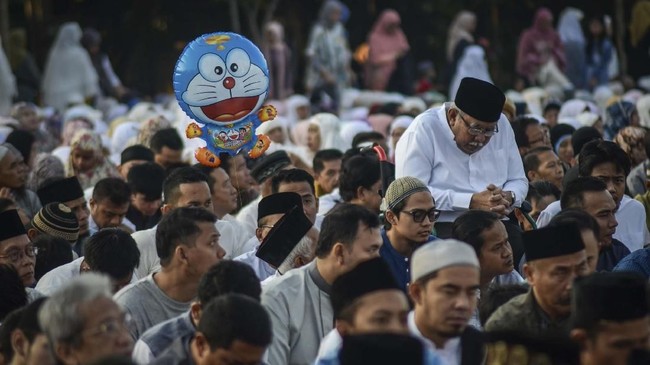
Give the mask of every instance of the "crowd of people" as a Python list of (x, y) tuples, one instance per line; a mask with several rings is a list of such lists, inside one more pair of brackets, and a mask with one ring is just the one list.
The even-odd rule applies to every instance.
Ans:
[[(62, 25), (41, 78), (34, 60), (25, 50), (25, 32), (13, 32), (10, 58), (0, 57), (0, 108), (0, 364), (189, 364), (210, 365), (233, 364), (546, 364), (607, 365), (650, 364), (650, 127), (649, 61), (635, 71), (632, 84), (613, 73), (616, 51), (609, 37), (610, 20), (596, 16), (581, 24), (582, 11), (570, 8), (562, 12), (555, 32), (550, 10), (538, 9), (533, 26), (522, 33), (517, 52), (517, 83), (505, 92), (491, 82), (484, 44), (474, 35), (478, 16), (465, 10), (452, 21), (446, 49), (448, 96), (433, 91), (431, 64), (417, 66), (424, 79), (405, 83), (414, 68), (397, 11), (383, 10), (369, 35), (366, 51), (351, 52), (346, 41), (346, 8), (340, 1), (326, 1), (310, 35), (304, 94), (294, 94), (294, 76), (288, 69), (293, 54), (284, 41), (281, 23), (268, 23), (262, 48), (269, 65), (269, 94), (279, 116), (257, 128), (273, 141), (263, 157), (252, 159), (245, 153), (222, 155), (220, 167), (201, 166), (193, 156), (197, 145), (183, 137), (190, 120), (172, 97), (137, 102), (112, 70), (108, 56), (101, 52), (99, 32), (70, 23)], [(648, 49), (650, 1), (636, 2), (630, 28), (631, 44)], [(364, 60), (364, 72), (353, 71), (351, 59)]]

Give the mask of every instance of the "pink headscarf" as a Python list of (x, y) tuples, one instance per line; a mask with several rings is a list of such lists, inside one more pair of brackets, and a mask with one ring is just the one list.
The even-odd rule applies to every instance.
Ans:
[(517, 72), (528, 77), (532, 80), (540, 66), (545, 65), (552, 56), (559, 69), (563, 69), (566, 64), (566, 60), (562, 43), (558, 33), (554, 30), (552, 26), (545, 26), (544, 24), (552, 21), (553, 15), (549, 9), (543, 7), (537, 10), (534, 19), (533, 26), (524, 31), (521, 36), (518, 48), (517, 61)]
[[(399, 26), (401, 22), (400, 17), (396, 10), (388, 9), (382, 12), (379, 18), (375, 23), (369, 37), (369, 56), (367, 66), (367, 76), (368, 87), (373, 90), (385, 90), (391, 75), (395, 68), (397, 58), (410, 49), (408, 41), (405, 35)], [(391, 33), (390, 31), (391, 26), (397, 26)]]

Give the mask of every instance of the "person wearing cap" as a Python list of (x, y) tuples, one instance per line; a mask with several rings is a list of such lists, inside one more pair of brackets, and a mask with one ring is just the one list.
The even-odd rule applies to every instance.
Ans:
[(13, 266), (18, 273), (24, 286), (29, 287), (35, 283), (34, 268), (37, 251), (31, 243), (17, 211), (14, 209), (0, 213), (0, 264), (7, 264)]
[(138, 278), (134, 274), (134, 270), (139, 261), (140, 253), (135, 242), (128, 233), (118, 229), (102, 229), (89, 238), (85, 245), (85, 256), (77, 258), (71, 262), (55, 268), (44, 275), (37, 283), (36, 290), (45, 295), (50, 295), (61, 288), (73, 278), (89, 272), (96, 272), (106, 274), (111, 278), (114, 293), (118, 291), (124, 286), (137, 282)]
[[(586, 258), (587, 256), (588, 273), (590, 274), (597, 271), (597, 267), (599, 260), (599, 252), (601, 247), (600, 240), (600, 234), (601, 230), (598, 221), (588, 213), (582, 210), (576, 209), (565, 209), (554, 217), (549, 224), (549, 226), (571, 224), (575, 226), (579, 229), (585, 248)], [(521, 265), (523, 271), (523, 259)]]
[(76, 244), (79, 236), (79, 225), (76, 218), (71, 209), (61, 203), (53, 202), (44, 206), (34, 217), (26, 227), (29, 240), (33, 240), (42, 235), (47, 235), (64, 239), (70, 244), (70, 248)]
[[(575, 209), (586, 213), (595, 219), (598, 225), (600, 234), (597, 237), (597, 248), (596, 271), (611, 271), (621, 259), (630, 254), (630, 250), (621, 242), (617, 240), (614, 236), (619, 224), (615, 215), (616, 209), (616, 205), (605, 183), (598, 178), (590, 177), (580, 177), (568, 184), (565, 191), (561, 199), (561, 205), (563, 212), (568, 209)], [(587, 249), (588, 253), (592, 249)]]
[(143, 145), (134, 145), (127, 147), (121, 152), (120, 157), (120, 165), (117, 167), (120, 174), (124, 179), (128, 179), (128, 175), (131, 168), (138, 165), (143, 164), (147, 162), (154, 162), (154, 154), (152, 150)]
[(406, 294), (408, 285), (411, 281), (410, 262), (413, 251), (422, 245), (435, 239), (431, 234), (433, 226), (439, 214), (432, 196), (426, 185), (416, 178), (410, 177), (402, 177), (392, 182), (386, 192), (384, 199), (385, 206), (384, 227), (382, 231), (383, 244), (380, 250), (380, 254), (390, 268), (400, 288)]
[(311, 364), (316, 357), (320, 341), (333, 327), (334, 322), (333, 311), (330, 299), (332, 283), (341, 275), (354, 269), (360, 262), (379, 257), (379, 249), (382, 243), (377, 215), (360, 206), (349, 204), (342, 204), (325, 217), (316, 249), (316, 259), (307, 265), (291, 271), (263, 287), (262, 303), (270, 314), (274, 335), (265, 361), (270, 364)]
[(73, 176), (67, 178), (59, 179), (46, 183), (38, 189), (37, 194), (43, 205), (53, 202), (60, 202), (71, 210), (75, 216), (79, 225), (79, 238), (76, 245), (73, 246), (74, 251), (78, 254), (82, 252), (83, 241), (89, 236), (89, 218), (90, 214), (84, 194), (83, 190), (77, 178)]
[(419, 115), (404, 133), (396, 145), (396, 178), (411, 176), (417, 178), (427, 184), (441, 213), (436, 225), (437, 236), (445, 238), (449, 237), (452, 223), (462, 212), (471, 209), (487, 210), (505, 216), (521, 204), (527, 193), (528, 184), (510, 123), (502, 113), (505, 97), (501, 90), (489, 82), (467, 77), (462, 79), (454, 102), (445, 103), (442, 107), (430, 109)]
[(580, 365), (625, 365), (631, 352), (636, 349), (643, 349), (648, 350), (650, 346), (650, 304), (647, 280), (632, 273), (595, 273), (575, 282), (572, 294), (571, 339), (580, 345)]
[[(455, 220), (452, 229), (452, 238), (466, 243), (472, 246), (479, 260), (480, 268), (480, 290), (477, 294), (479, 301), (481, 292), (486, 292), (492, 287), (513, 284), (522, 284), (524, 280), (515, 269), (513, 253), (505, 227), (497, 214), (479, 210), (471, 210), (464, 213)], [(478, 310), (475, 311), (469, 324), (476, 328), (482, 329)]]
[(339, 356), (331, 361), (321, 361), (318, 365), (346, 365), (369, 364), (393, 364), (410, 365), (433, 364), (440, 364), (439, 359), (427, 357), (422, 343), (411, 336), (391, 333), (383, 333), (379, 334), (373, 333), (372, 334), (352, 335), (344, 337)]
[(152, 162), (146, 162), (131, 167), (126, 178), (126, 181), (131, 191), (130, 204), (125, 216), (124, 223), (128, 222), (134, 226), (136, 231), (153, 228), (160, 220), (163, 214), (160, 209), (162, 201), (162, 187), (165, 176), (165, 171), (158, 165)]
[(338, 358), (343, 336), (373, 333), (385, 333), (408, 334), (406, 320), (409, 310), (409, 304), (406, 296), (399, 286), (387, 264), (381, 258), (376, 258), (361, 263), (349, 272), (338, 277), (332, 284), (331, 300), (335, 321), (335, 327), (321, 342), (316, 365), (328, 364)]
[(42, 206), (37, 195), (26, 187), (28, 175), (28, 167), (21, 154), (15, 147), (8, 143), (0, 144), (0, 198), (8, 198), (14, 201), (18, 209), (22, 210), (29, 220), (34, 216)]
[(575, 278), (587, 275), (589, 271), (585, 250), (580, 231), (575, 225), (568, 224), (546, 227), (535, 230), (524, 232), (523, 239), (527, 261), (523, 268), (525, 276), (531, 288), (528, 293), (515, 297), (495, 311), (486, 323), (485, 328), (488, 332), (501, 331), (516, 331), (531, 335), (568, 335), (569, 327), (568, 319), (571, 312), (570, 300), (571, 288)]
[[(619, 224), (612, 237), (622, 242), (631, 252), (642, 248), (650, 242), (650, 235), (646, 223), (646, 213), (643, 204), (631, 198), (625, 194), (626, 186), (626, 177), (630, 171), (631, 163), (627, 154), (617, 145), (613, 142), (600, 140), (596, 140), (586, 143), (581, 151), (578, 166), (580, 177), (592, 177), (597, 178), (605, 182), (607, 188), (615, 202), (615, 217)], [(537, 227), (544, 227), (554, 215), (560, 212), (562, 208), (559, 202), (550, 204), (540, 215), (537, 221)], [(569, 185), (565, 178), (565, 186)]]
[[(274, 267), (257, 256), (260, 245), (264, 242), (270, 231), (274, 229), (277, 223), (288, 213), (295, 208), (302, 210), (302, 199), (297, 193), (289, 192), (272, 194), (262, 199), (258, 206), (258, 225), (254, 236), (250, 239), (255, 241), (254, 248), (247, 252), (239, 256), (234, 258), (234, 260), (242, 262), (253, 268), (253, 269), (261, 282), (275, 274), (279, 264)], [(251, 244), (247, 243), (247, 246)]]
[(276, 151), (259, 159), (255, 164), (253, 168), (250, 172), (251, 177), (260, 185), (260, 192), (259, 196), (241, 209), (237, 215), (237, 220), (243, 225), (249, 238), (256, 234), (255, 233), (257, 225), (257, 211), (259, 202), (265, 197), (271, 194), (271, 183), (272, 177), (276, 175), (280, 170), (294, 168), (288, 154), (284, 151)]
[(477, 306), (477, 293), (480, 283), (480, 272), (479, 261), (473, 248), (468, 244), (452, 239), (445, 239), (427, 243), (414, 252), (411, 262), (411, 283), (409, 287), (409, 294), (414, 304), (414, 309), (409, 313), (408, 320), (409, 331), (414, 336), (422, 340), (424, 344), (442, 358), (442, 364), (481, 364), (483, 360), (483, 346), (480, 332), (468, 325), (469, 321)]

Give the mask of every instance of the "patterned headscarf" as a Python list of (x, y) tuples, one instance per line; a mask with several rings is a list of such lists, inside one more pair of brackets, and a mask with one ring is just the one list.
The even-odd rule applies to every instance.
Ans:
[(605, 139), (611, 140), (623, 128), (631, 124), (632, 115), (636, 110), (636, 106), (632, 103), (625, 101), (619, 100), (610, 105), (606, 110), (605, 120), (604, 121)]
[[(99, 135), (89, 130), (79, 130), (74, 135), (70, 144), (71, 150), (66, 169), (66, 177), (77, 176), (83, 190), (93, 186), (101, 179), (109, 177), (119, 177), (119, 174), (115, 166), (106, 158), (102, 144), (101, 139)], [(78, 171), (74, 168), (72, 156), (75, 149), (87, 151), (93, 151), (96, 159), (96, 165), (88, 171), (82, 172)]]
[(140, 124), (140, 128), (139, 133), (137, 137), (137, 144), (141, 144), (150, 149), (150, 141), (154, 134), (160, 130), (170, 128), (172, 127), (172, 123), (168, 119), (161, 115), (160, 115), (146, 119)]
[[(643, 149), (642, 145), (643, 146), (645, 134), (645, 130), (638, 127), (629, 126), (620, 130), (614, 139), (614, 142), (629, 156), (632, 160), (633, 165), (637, 164), (643, 160), (641, 157), (637, 157), (634, 153), (634, 149)], [(641, 161), (637, 161), (639, 158)]]

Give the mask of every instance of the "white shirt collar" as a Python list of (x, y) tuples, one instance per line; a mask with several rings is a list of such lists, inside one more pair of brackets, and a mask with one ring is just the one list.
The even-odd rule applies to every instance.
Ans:
[(417, 327), (414, 316), (414, 311), (412, 310), (408, 316), (408, 327), (410, 332), (414, 337), (418, 338), (432, 351), (440, 357), (442, 365), (456, 365), (460, 364), (461, 358), (461, 348), (460, 337), (456, 337), (451, 339), (446, 342), (443, 348), (436, 348), (435, 344), (429, 339), (423, 336), (419, 329)]

